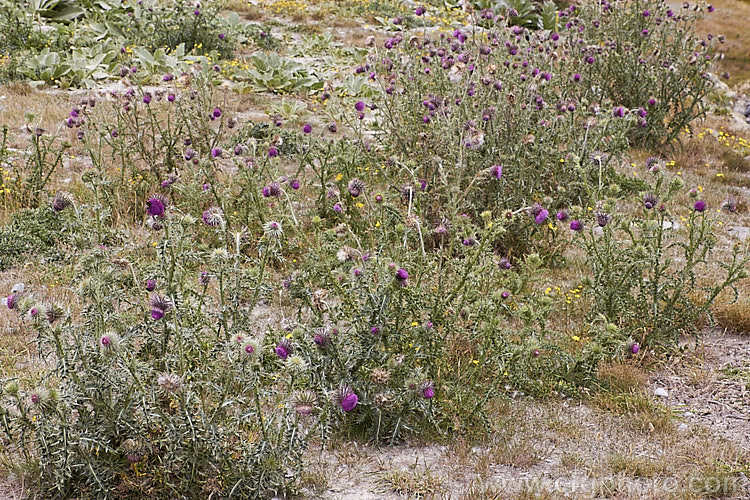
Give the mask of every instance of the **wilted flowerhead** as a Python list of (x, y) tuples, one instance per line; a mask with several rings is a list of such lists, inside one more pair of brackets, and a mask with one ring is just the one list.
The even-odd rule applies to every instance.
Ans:
[(729, 196), (722, 206), (723, 209), (730, 212), (735, 213), (737, 210), (737, 198), (733, 196)]
[(511, 268), (512, 267), (511, 263), (508, 258), (504, 257), (502, 257), (497, 263), (500, 269), (507, 270)]
[(61, 306), (54, 302), (50, 302), (45, 305), (44, 309), (47, 319), (50, 324), (54, 323), (58, 320), (64, 317), (65, 313)]
[(66, 192), (58, 192), (54, 198), (52, 202), (52, 207), (55, 213), (60, 212), (71, 206), (73, 204), (73, 200), (72, 195)]
[(293, 394), (292, 403), (297, 413), (302, 416), (307, 416), (311, 414), (315, 411), (317, 403), (317, 395), (311, 390), (307, 390), (298, 391)]
[(659, 198), (655, 194), (651, 193), (648, 193), (643, 196), (644, 207), (649, 210), (656, 206), (658, 204)]
[(172, 373), (163, 373), (158, 376), (157, 380), (157, 384), (163, 391), (173, 393), (177, 391), (182, 388), (183, 384), (183, 380), (179, 375)]
[(302, 357), (297, 354), (293, 354), (288, 357), (285, 361), (285, 366), (291, 373), (298, 374), (303, 373), (307, 369), (308, 365), (306, 361)]
[(353, 410), (357, 406), (359, 399), (348, 384), (342, 384), (339, 389), (335, 391), (332, 397), (333, 403), (344, 411), (349, 412)]
[(130, 464), (134, 464), (141, 460), (144, 454), (144, 446), (136, 440), (132, 439), (126, 439), (121, 446), (121, 450)]
[(163, 216), (166, 210), (169, 205), (169, 203), (166, 197), (160, 194), (154, 194), (147, 200), (146, 205), (146, 211), (150, 216), (155, 217), (159, 217)]
[(221, 225), (223, 221), (223, 212), (219, 207), (213, 206), (204, 211), (202, 218), (205, 224), (209, 226), (214, 227)]
[(612, 218), (610, 214), (603, 212), (600, 211), (596, 213), (596, 219), (597, 223), (600, 227), (604, 227), (610, 222)]
[(348, 185), (348, 190), (351, 196), (355, 198), (359, 196), (362, 192), (364, 190), (365, 186), (364, 182), (357, 178), (353, 178)]
[(8, 298), (3, 299), (3, 301), (7, 307), (8, 309), (12, 310), (16, 308), (20, 300), (19, 294), (12, 294), (7, 297)]

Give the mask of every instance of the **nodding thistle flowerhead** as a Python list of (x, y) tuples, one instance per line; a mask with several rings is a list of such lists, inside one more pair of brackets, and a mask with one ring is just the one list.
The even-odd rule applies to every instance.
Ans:
[(317, 403), (317, 394), (311, 390), (307, 389), (306, 390), (298, 391), (293, 394), (292, 403), (297, 413), (302, 416), (307, 416), (311, 414), (315, 411)]
[(20, 299), (19, 294), (11, 294), (5, 299), (4, 300), (6, 307), (11, 310), (15, 308), (18, 304)]
[(348, 190), (351, 196), (355, 198), (359, 196), (362, 192), (364, 190), (365, 186), (364, 182), (357, 178), (353, 178), (348, 185)]
[(100, 344), (102, 348), (106, 351), (110, 351), (116, 349), (119, 345), (120, 338), (116, 333), (112, 332), (108, 332), (107, 334), (103, 335), (100, 339)]
[(425, 7), (421, 6), (418, 6), (415, 10), (414, 12), (416, 16), (423, 16), (426, 11)]
[(706, 203), (702, 200), (697, 200), (694, 205), (694, 210), (697, 212), (701, 212), (705, 211), (707, 207)]
[(578, 220), (572, 220), (570, 224), (570, 229), (577, 232), (583, 229), (583, 224)]
[(169, 205), (169, 203), (166, 197), (160, 194), (154, 194), (147, 200), (146, 205), (146, 211), (150, 216), (155, 217), (159, 217), (163, 216), (166, 210)]
[(313, 341), (319, 348), (323, 349), (327, 348), (330, 344), (330, 338), (328, 334), (325, 329), (320, 329), (314, 336)]
[(546, 219), (548, 218), (549, 214), (548, 210), (544, 209), (539, 203), (535, 203), (531, 209), (531, 214), (533, 217), (536, 224), (539, 225), (543, 224)]
[(341, 407), (342, 411), (348, 412), (352, 411), (358, 404), (359, 398), (348, 384), (342, 384), (339, 389), (334, 392), (332, 399), (335, 405)]
[(599, 211), (601, 212), (596, 212), (596, 219), (597, 223), (600, 227), (604, 227), (611, 221), (612, 217), (608, 213)]
[(569, 217), (568, 211), (564, 210), (560, 210), (556, 215), (556, 219), (561, 222), (565, 222)]
[(258, 342), (254, 339), (243, 339), (242, 352), (245, 357), (251, 359), (255, 359), (259, 357), (260, 353), (260, 346)]
[(157, 294), (152, 294), (149, 301), (149, 305), (151, 308), (151, 317), (156, 320), (160, 319), (172, 308), (172, 304), (167, 297)]
[(409, 276), (408, 272), (404, 269), (403, 268), (399, 268), (396, 273), (396, 278), (398, 283), (402, 286), (406, 286)]
[(613, 111), (613, 116), (616, 117), (620, 118), (624, 117), (625, 113), (625, 109), (621, 106), (617, 106)]
[(429, 399), (434, 398), (435, 394), (434, 386), (432, 381), (429, 380), (424, 382), (420, 385), (419, 390), (421, 394), (424, 398)]
[(211, 152), (211, 156), (214, 158), (217, 158), (222, 156), (223, 152), (221, 148), (219, 147), (215, 147), (217, 148), (212, 148)]
[(490, 170), (491, 176), (494, 179), (502, 179), (503, 169), (502, 165), (493, 165)]
[(733, 196), (729, 196), (722, 206), (723, 209), (728, 211), (734, 213), (737, 211), (737, 198)]
[(283, 234), (281, 223), (276, 221), (268, 221), (263, 225), (263, 229), (265, 233), (268, 237), (272, 239), (276, 239), (280, 238)]
[(657, 196), (652, 193), (648, 193), (643, 196), (644, 207), (649, 210), (656, 206), (659, 200)]
[(263, 188), (262, 193), (264, 197), (280, 197), (282, 193), (280, 184), (276, 182), (271, 182), (269, 185)]
[(274, 350), (278, 357), (283, 360), (286, 360), (289, 355), (293, 350), (291, 343), (287, 338), (282, 339)]
[(55, 213), (60, 212), (71, 206), (73, 203), (73, 198), (69, 193), (65, 192), (58, 192), (54, 198), (52, 202), (52, 207)]
[(223, 212), (219, 207), (213, 206), (204, 211), (202, 218), (205, 224), (209, 226), (214, 227), (221, 225), (223, 221)]

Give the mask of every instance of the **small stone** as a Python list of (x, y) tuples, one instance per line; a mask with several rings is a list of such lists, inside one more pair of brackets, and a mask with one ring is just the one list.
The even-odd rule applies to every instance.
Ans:
[(678, 425), (677, 430), (680, 432), (686, 432), (688, 429), (688, 425), (684, 423), (682, 423)]
[(692, 412), (688, 411), (687, 411), (682, 415), (687, 418), (692, 417), (695, 415)]
[(655, 389), (654, 394), (656, 396), (665, 398), (669, 397), (669, 393), (665, 389), (660, 387), (660, 388)]

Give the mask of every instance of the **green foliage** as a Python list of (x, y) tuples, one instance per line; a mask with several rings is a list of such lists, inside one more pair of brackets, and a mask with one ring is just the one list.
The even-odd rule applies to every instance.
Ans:
[(256, 52), (251, 58), (252, 68), (245, 70), (238, 70), (234, 76), (238, 82), (237, 89), (240, 94), (249, 90), (257, 92), (265, 91), (276, 93), (313, 92), (323, 88), (323, 81), (313, 73), (311, 73), (305, 65), (279, 56), (273, 53)]
[[(578, 241), (586, 254), (593, 273), (593, 285), (587, 290), (593, 295), (594, 303), (592, 314), (601, 315), (608, 321), (619, 325), (626, 336), (635, 338), (645, 345), (675, 348), (681, 334), (696, 334), (700, 326), (702, 316), (707, 315), (715, 299), (727, 288), (735, 289), (735, 283), (748, 275), (746, 269), (748, 261), (747, 249), (736, 246), (731, 261), (717, 263), (722, 272), (711, 285), (701, 285), (698, 276), (713, 266), (711, 252), (717, 240), (714, 230), (715, 223), (702, 200), (695, 201), (695, 207), (688, 207), (688, 217), (677, 216), (682, 211), (671, 201), (683, 185), (680, 178), (670, 180), (657, 171), (655, 183), (643, 194), (644, 208), (635, 213), (610, 216), (612, 205), (604, 204), (591, 222), (585, 222), (590, 228)], [(687, 234), (683, 233), (683, 223)]]
[(43, 257), (46, 262), (68, 261), (75, 256), (75, 251), (89, 243), (87, 233), (78, 219), (67, 214), (57, 214), (48, 206), (43, 206), (35, 209), (22, 210), (13, 215), (10, 221), (0, 229), (0, 270), (5, 270), (38, 257)]

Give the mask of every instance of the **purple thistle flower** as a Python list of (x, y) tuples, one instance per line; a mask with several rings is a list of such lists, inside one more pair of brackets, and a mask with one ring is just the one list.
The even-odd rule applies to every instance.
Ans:
[(625, 113), (625, 109), (621, 106), (617, 106), (613, 111), (613, 116), (621, 118), (622, 117), (624, 117)]
[(399, 284), (403, 286), (405, 286), (409, 277), (409, 276), (408, 272), (404, 269), (403, 268), (399, 268), (396, 273), (396, 278)]
[(269, 185), (263, 188), (262, 193), (264, 197), (280, 197), (282, 193), (280, 185), (276, 182), (271, 182)]
[(354, 106), (355, 108), (358, 112), (362, 112), (365, 108), (365, 103), (362, 101), (357, 101)]
[(338, 213), (342, 212), (343, 208), (339, 203), (335, 203), (333, 207), (333, 210)]
[(217, 147), (218, 148), (212, 148), (211, 153), (212, 157), (214, 158), (221, 157), (223, 152), (221, 148)]
[(643, 200), (645, 208), (649, 210), (653, 208), (657, 204), (659, 200), (657, 196), (652, 193), (648, 193), (643, 196)]
[(291, 354), (293, 350), (291, 344), (287, 338), (281, 340), (277, 346), (274, 351), (279, 358), (285, 361), (290, 353)]
[(170, 102), (174, 102), (175, 100), (175, 95), (171, 93), (169, 93), (167, 97), (167, 100)]
[(333, 394), (333, 403), (341, 407), (343, 411), (348, 412), (352, 411), (357, 406), (359, 399), (348, 384), (342, 384), (340, 388)]
[(640, 347), (638, 343), (634, 342), (630, 345), (629, 350), (632, 354), (636, 354), (640, 351)]
[(143, 96), (143, 102), (148, 105), (151, 102), (152, 98), (151, 94), (149, 93), (145, 93)]
[(565, 210), (560, 210), (556, 215), (556, 219), (561, 222), (563, 222), (567, 220), (569, 216), (568, 212)]
[(501, 296), (503, 299), (507, 299), (510, 295), (510, 293), (506, 291), (505, 291), (501, 293)]
[(570, 224), (570, 229), (574, 231), (579, 231), (583, 229), (583, 224), (578, 220), (572, 220)]
[(149, 304), (151, 308), (151, 317), (156, 320), (161, 319), (165, 314), (168, 311), (172, 308), (172, 304), (167, 297), (157, 294), (152, 294), (149, 301)]
[(432, 381), (425, 381), (420, 387), (420, 391), (422, 395), (425, 399), (430, 399), (434, 397), (435, 393), (434, 386)]
[(499, 165), (493, 165), (491, 168), (491, 174), (494, 179), (502, 179), (503, 169), (502, 165), (497, 164)]
[(351, 196), (355, 198), (359, 196), (365, 188), (365, 183), (357, 178), (353, 178), (348, 185), (348, 190)]
[(150, 292), (154, 290), (156, 288), (156, 284), (155, 280), (151, 279), (147, 279), (149, 280), (146, 280), (145, 285), (146, 290)]
[(511, 263), (508, 258), (504, 257), (503, 257), (498, 261), (498, 265), (500, 269), (504, 269), (507, 270), (511, 268), (512, 267)]
[(706, 203), (702, 200), (697, 200), (694, 205), (694, 210), (697, 212), (701, 212), (705, 211), (707, 207)]
[(163, 216), (165, 212), (168, 205), (168, 202), (165, 197), (159, 194), (155, 194), (148, 199), (146, 203), (146, 211), (150, 216), (155, 217), (159, 217)]
[(163, 75), (163, 81), (166, 82), (172, 81), (174, 79), (174, 75), (170, 73)]
[(274, 148), (276, 147), (270, 147), (268, 151), (268, 157), (272, 157), (270, 158), (277, 157), (279, 154), (278, 149)]
[(304, 124), (302, 129), (304, 134), (310, 134), (312, 130), (312, 127), (310, 123), (305, 123), (307, 124)]
[(418, 6), (414, 11), (416, 16), (422, 16), (426, 11), (425, 7), (421, 6)]

